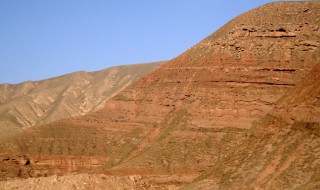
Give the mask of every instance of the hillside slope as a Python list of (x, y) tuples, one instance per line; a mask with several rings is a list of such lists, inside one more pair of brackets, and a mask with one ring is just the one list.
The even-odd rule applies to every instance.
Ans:
[(207, 171), (192, 184), (182, 189), (190, 189), (217, 189), (320, 189), (320, 116), (319, 112), (320, 108), (320, 62), (304, 80), (297, 85), (297, 87), (287, 93), (280, 99), (271, 113), (266, 116), (259, 122), (255, 126), (251, 131), (239, 138), (239, 145), (227, 152), (217, 161), (215, 166)]
[(106, 101), (139, 78), (149, 73), (165, 62), (156, 62), (154, 63), (113, 67), (99, 71), (91, 72), (78, 72), (58, 77), (40, 81), (26, 82), (14, 85), (6, 84), (0, 85), (0, 139), (15, 133), (21, 129), (58, 120), (60, 119), (82, 115), (103, 108)]
[[(236, 146), (239, 142), (239, 138), (251, 128), (252, 124), (266, 115), (273, 107), (278, 99), (304, 77), (320, 59), (320, 42), (319, 19), (320, 2), (269, 3), (268, 4), (248, 12), (236, 18), (207, 38), (175, 59), (165, 64), (158, 70), (145, 77), (107, 103), (106, 107), (98, 114), (112, 113), (111, 117), (105, 116), (103, 120), (108, 125), (118, 128), (134, 124), (139, 124), (150, 130), (147, 137), (134, 149), (126, 160), (112, 169), (112, 172), (155, 173), (161, 175), (182, 175), (196, 176), (214, 165), (219, 158), (231, 147)], [(92, 123), (100, 117), (97, 113), (95, 117), (87, 117)], [(118, 117), (118, 123), (114, 125), (114, 118)], [(172, 178), (176, 182), (180, 180)]]
[(252, 123), (258, 121), (271, 111), (278, 99), (295, 86), (320, 60), (319, 2), (282, 2), (268, 4), (241, 15), (228, 23), (220, 29), (178, 57), (166, 63), (156, 70), (122, 91), (107, 102), (104, 108), (89, 115), (55, 122), (44, 126), (33, 128), (1, 145), (3, 175), (20, 176), (28, 176), (62, 174), (79, 171), (98, 169), (102, 172), (115, 175), (134, 174), (148, 176), (151, 182), (179, 185), (190, 182), (213, 167), (227, 153), (239, 145), (243, 136), (251, 130)]

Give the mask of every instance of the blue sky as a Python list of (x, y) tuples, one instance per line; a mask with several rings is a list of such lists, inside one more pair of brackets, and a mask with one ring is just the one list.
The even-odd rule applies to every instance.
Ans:
[(0, 0), (0, 83), (17, 83), (29, 80), (39, 80), (81, 70), (90, 71), (98, 70), (117, 65), (140, 63), (172, 59), (180, 54), (222, 26), (227, 22), (242, 13), (270, 1), (266, 0), (248, 0), (242, 1), (226, 0), (104, 0)]

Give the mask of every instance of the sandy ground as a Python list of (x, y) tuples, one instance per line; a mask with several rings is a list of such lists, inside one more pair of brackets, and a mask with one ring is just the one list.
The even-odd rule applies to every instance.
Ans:
[(42, 177), (38, 178), (20, 179), (16, 179), (5, 181), (0, 181), (0, 190), (10, 190), (14, 189), (25, 190), (31, 190), (29, 189), (38, 190), (42, 189), (51, 190), (62, 190), (85, 189), (89, 189), (120, 190), (153, 189), (157, 189), (150, 186), (146, 185), (143, 180), (141, 176), (109, 176), (101, 174), (97, 175), (83, 174), (76, 174), (78, 175), (58, 176)]

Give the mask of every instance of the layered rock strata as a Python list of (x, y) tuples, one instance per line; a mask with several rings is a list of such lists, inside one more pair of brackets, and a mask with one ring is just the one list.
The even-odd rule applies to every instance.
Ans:
[[(296, 85), (319, 61), (320, 25), (319, 13), (320, 7), (320, 2), (282, 2), (268, 4), (248, 12), (236, 18), (208, 37), (181, 55), (165, 64), (158, 69), (127, 88), (107, 102), (104, 108), (96, 112), (85, 116), (57, 122), (41, 127), (33, 129), (12, 141), (12, 145), (9, 149), (7, 143), (2, 145), (6, 151), (19, 152), (30, 155), (45, 154), (54, 156), (60, 154), (75, 155), (78, 150), (83, 150), (82, 155), (109, 156), (102, 171), (109, 174), (137, 174), (147, 176), (160, 175), (179, 176), (165, 181), (165, 183), (181, 184), (191, 180), (211, 169), (227, 153), (239, 145), (243, 136), (251, 130), (253, 123), (257, 122), (267, 114), (274, 107), (277, 100)], [(73, 133), (71, 129), (89, 131), (80, 138), (86, 142), (82, 148), (72, 144), (82, 143), (77, 137), (73, 138)], [(70, 138), (63, 138), (58, 135), (52, 135), (56, 129), (63, 131), (70, 130)], [(45, 142), (43, 136), (43, 130), (48, 130), (47, 135), (54, 138), (52, 142)], [(59, 152), (51, 152), (45, 147), (57, 144)], [(103, 136), (91, 135), (97, 131)], [(27, 141), (32, 137), (38, 137), (31, 141)], [(71, 144), (70, 149), (65, 143)]]
[(320, 145), (320, 115), (316, 113), (320, 110), (320, 61), (307, 77), (294, 88), (284, 95), (276, 104), (275, 108), (252, 128), (247, 134), (243, 134), (239, 141), (239, 146), (232, 147), (217, 161), (215, 166), (209, 169), (191, 183), (181, 189), (266, 189), (320, 189), (320, 153), (319, 149)]

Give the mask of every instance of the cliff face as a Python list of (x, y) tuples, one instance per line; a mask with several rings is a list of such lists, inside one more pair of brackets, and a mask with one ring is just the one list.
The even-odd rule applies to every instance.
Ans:
[(127, 86), (134, 82), (139, 78), (158, 68), (164, 62), (156, 62), (156, 63), (125, 66), (114, 67), (96, 72), (79, 72), (50, 79), (32, 82), (26, 82), (14, 85), (6, 84), (0, 85), (0, 138), (2, 139), (15, 134), (25, 128), (54, 121), (61, 119), (82, 115), (95, 111), (104, 107), (105, 102)]
[[(178, 57), (166, 63), (158, 69), (127, 88), (107, 102), (104, 108), (94, 113), (81, 117), (60, 121), (44, 126), (32, 129), (13, 140), (10, 149), (6, 142), (2, 146), (3, 150), (25, 154), (31, 157), (39, 153), (49, 155), (53, 157), (58, 154), (69, 155), (91, 155), (108, 157), (103, 170), (111, 174), (132, 174), (172, 176), (160, 181), (178, 184), (188, 182), (213, 168), (221, 159), (241, 143), (244, 136), (251, 130), (252, 124), (264, 117), (274, 107), (277, 100), (296, 85), (319, 61), (320, 25), (319, 14), (320, 2), (287, 2), (268, 4), (248, 12), (236, 18), (208, 37)], [(56, 131), (69, 131), (69, 138), (61, 135)], [(50, 151), (50, 147), (56, 147), (55, 151)], [(27, 167), (31, 170), (35, 168), (31, 165)], [(53, 138), (48, 142), (46, 138)], [(52, 167), (49, 163), (46, 167)]]

